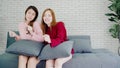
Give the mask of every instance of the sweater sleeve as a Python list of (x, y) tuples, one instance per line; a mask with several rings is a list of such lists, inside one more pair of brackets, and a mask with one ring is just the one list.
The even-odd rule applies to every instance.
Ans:
[(32, 37), (32, 39), (38, 41), (43, 42), (44, 41), (43, 37), (43, 33), (39, 23), (37, 22), (36, 21), (34, 25), (33, 28), (34, 26), (34, 31)]
[(31, 39), (31, 35), (26, 33), (29, 32), (25, 29), (27, 29), (25, 25), (23, 24), (25, 23), (20, 23), (18, 27), (20, 35), (20, 38), (23, 39)]
[(57, 34), (56, 38), (52, 39), (51, 40), (51, 44), (50, 42), (51, 47), (54, 47), (58, 45), (64, 41), (65, 41), (66, 37), (66, 30), (64, 24), (65, 23), (60, 22), (58, 23), (57, 24)]

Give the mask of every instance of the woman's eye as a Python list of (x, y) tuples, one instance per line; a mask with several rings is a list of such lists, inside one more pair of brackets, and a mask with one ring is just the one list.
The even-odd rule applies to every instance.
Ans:
[(27, 13), (30, 14), (30, 12)]
[(31, 14), (34, 16), (35, 14), (36, 13)]
[(45, 13), (43, 17), (46, 17)]

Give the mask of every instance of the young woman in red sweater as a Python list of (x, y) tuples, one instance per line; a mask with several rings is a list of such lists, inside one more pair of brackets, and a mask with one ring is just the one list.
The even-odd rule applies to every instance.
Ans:
[[(67, 40), (67, 35), (65, 27), (63, 22), (56, 22), (55, 14), (54, 13), (52, 9), (47, 9), (43, 12), (42, 17), (42, 19), (41, 24), (42, 22), (41, 26), (43, 31), (45, 43), (46, 41), (49, 45), (50, 43), (51, 48), (53, 48), (57, 46), (61, 43)], [(46, 61), (46, 68), (62, 68), (62, 65), (66, 62), (68, 61), (72, 58), (73, 50), (72, 48), (71, 55), (68, 57), (54, 59), (50, 59)]]

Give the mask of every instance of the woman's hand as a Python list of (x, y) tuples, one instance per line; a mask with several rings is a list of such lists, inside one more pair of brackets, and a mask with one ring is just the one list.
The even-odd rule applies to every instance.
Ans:
[(46, 42), (51, 43), (51, 40), (49, 35), (47, 34), (46, 33), (43, 37)]
[(20, 40), (20, 36), (16, 36), (15, 39), (16, 41)]
[(31, 26), (27, 26), (27, 30), (31, 33), (29, 34), (33, 34), (33, 28)]
[(15, 32), (11, 31), (9, 31), (9, 36), (12, 37), (16, 37), (17, 35)]
[(9, 31), (9, 36), (11, 37), (15, 37), (16, 41), (19, 40), (20, 40), (20, 36), (18, 35), (14, 32), (13, 31)]
[(31, 26), (27, 26), (28, 30), (29, 31), (33, 31), (33, 28)]

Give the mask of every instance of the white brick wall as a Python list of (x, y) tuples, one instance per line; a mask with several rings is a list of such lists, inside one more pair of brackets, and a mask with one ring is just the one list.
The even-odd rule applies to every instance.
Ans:
[(108, 19), (104, 14), (111, 11), (106, 7), (109, 5), (109, 1), (107, 0), (28, 0), (0, 0), (0, 35), (0, 53), (2, 53), (5, 51), (6, 41), (6, 32), (10, 30), (17, 30), (18, 23), (22, 22), (24, 19), (24, 12), (26, 8), (30, 5), (32, 5), (36, 6), (39, 10), (39, 14), (38, 21), (42, 20), (41, 19), (41, 15), (44, 10), (44, 9), (48, 8), (52, 8), (55, 12), (57, 20), (58, 21), (62, 21), (65, 23), (68, 33), (68, 35), (90, 35), (91, 37), (92, 44), (92, 48), (106, 48), (116, 53), (117, 53), (118, 41), (117, 39), (113, 39), (108, 31), (108, 30), (112, 23), (111, 23), (106, 19)]

